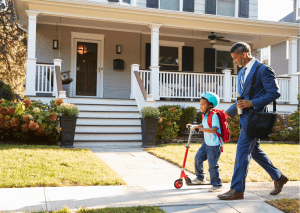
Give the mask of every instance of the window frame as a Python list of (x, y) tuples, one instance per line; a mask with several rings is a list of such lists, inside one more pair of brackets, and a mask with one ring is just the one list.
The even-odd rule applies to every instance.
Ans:
[(130, 3), (124, 3), (123, 0), (119, 0), (119, 2), (111, 2), (108, 0), (106, 1), (111, 4), (124, 5), (129, 5), (136, 6), (136, 0), (130, 0)]
[[(178, 71), (182, 71), (182, 47), (185, 46), (185, 42), (168, 41), (164, 40), (159, 40), (159, 47), (163, 46), (168, 47), (177, 47), (178, 49)], [(160, 54), (159, 52), (159, 56), (160, 58)]]
[(296, 21), (300, 20), (300, 12), (299, 14), (300, 6), (300, 0), (296, 0), (296, 12), (295, 10), (296, 14)]
[[(234, 16), (227, 16), (230, 17), (238, 17), (238, 14), (239, 10), (238, 12), (239, 8), (239, 0), (234, 0), (234, 6), (235, 4), (234, 11)], [(218, 3), (219, 0), (216, 0), (216, 15), (218, 15)], [(220, 16), (225, 16), (223, 15), (219, 15)]]

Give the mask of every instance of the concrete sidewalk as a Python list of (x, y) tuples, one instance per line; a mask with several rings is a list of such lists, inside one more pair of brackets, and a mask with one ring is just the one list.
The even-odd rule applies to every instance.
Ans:
[[(227, 213), (250, 213), (254, 212), (267, 213), (277, 213), (282, 212), (264, 202), (268, 198), (269, 192), (273, 187), (273, 183), (262, 183), (264, 187), (262, 191), (257, 190), (260, 196), (250, 193), (245, 192), (245, 199), (238, 201), (223, 201), (218, 199), (216, 195), (226, 192), (229, 188), (230, 184), (223, 184), (224, 191), (217, 193), (212, 193), (208, 192), (209, 185), (197, 186), (184, 186), (180, 189), (175, 189), (173, 184), (175, 180), (179, 178), (180, 172), (180, 168), (168, 162), (158, 158), (144, 151), (141, 147), (141, 143), (76, 143), (74, 147), (83, 148), (89, 148), (124, 179), (128, 185), (122, 186), (55, 187), (0, 189), (0, 211), (10, 212), (12, 211), (17, 212), (51, 210), (60, 210), (65, 206), (75, 210), (81, 207), (93, 208), (116, 207), (120, 207), (144, 205), (158, 206), (167, 212), (210, 213), (210, 212)], [(277, 198), (293, 196), (299, 198), (299, 182), (288, 182), (279, 196), (272, 197)], [(255, 186), (252, 185), (253, 191), (255, 193)], [(193, 179), (195, 175), (189, 174)], [(290, 189), (295, 190), (289, 194)]]

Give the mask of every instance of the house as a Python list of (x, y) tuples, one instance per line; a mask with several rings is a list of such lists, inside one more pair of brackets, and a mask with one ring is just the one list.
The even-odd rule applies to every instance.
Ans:
[[(269, 50), (268, 63), (275, 71), (276, 75), (281, 76), (286, 76), (290, 74), (288, 69), (289, 63), (289, 42), (288, 40), (286, 41), (271, 45)], [(280, 22), (291, 23), (300, 23), (300, 1), (298, 0), (294, 0), (294, 7), (293, 12), (292, 12), (283, 18), (279, 20)], [(300, 42), (298, 39), (297, 44), (297, 58), (296, 56), (297, 64), (297, 72), (299, 75), (300, 71)], [(299, 76), (298, 81), (298, 94), (300, 91), (300, 76), (298, 75)], [(300, 28), (299, 31), (300, 33)]]
[[(245, 41), (251, 45), (253, 55), (256, 56), (259, 49), (282, 42), (289, 42), (289, 50), (288, 77), (279, 77), (278, 81), (282, 94), (278, 101), (277, 111), (288, 113), (297, 109), (297, 92), (294, 88), (298, 85), (297, 68), (297, 43), (299, 31), (299, 23), (274, 22), (257, 20), (258, 12), (258, 0), (91, 0), (13, 0), (19, 25), (28, 31), (28, 51), (25, 95), (48, 102), (58, 96), (63, 97), (68, 102), (77, 104), (80, 110), (80, 116), (77, 122), (75, 141), (141, 141), (139, 113), (142, 107), (174, 104), (199, 107), (199, 97), (205, 90), (217, 93), (221, 99), (220, 109), (225, 109), (236, 100), (237, 92), (237, 79), (238, 67), (232, 63), (229, 50), (236, 41)], [(69, 71), (74, 82), (62, 87), (56, 80), (56, 67), (60, 72)]]

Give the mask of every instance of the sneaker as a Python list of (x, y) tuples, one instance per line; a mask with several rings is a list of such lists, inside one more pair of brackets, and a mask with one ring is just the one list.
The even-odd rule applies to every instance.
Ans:
[(196, 178), (194, 179), (193, 179), (191, 183), (194, 184), (202, 184), (206, 183), (206, 181), (202, 181)]
[(213, 186), (207, 191), (212, 192), (218, 192), (222, 191), (222, 186)]

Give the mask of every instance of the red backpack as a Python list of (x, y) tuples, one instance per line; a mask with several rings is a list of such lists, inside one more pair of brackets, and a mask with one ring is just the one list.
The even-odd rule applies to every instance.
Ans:
[[(217, 133), (216, 133), (219, 138), (221, 146), (221, 152), (223, 152), (223, 147), (222, 142), (220, 138), (220, 137), (222, 138), (224, 142), (228, 142), (230, 139), (229, 127), (226, 119), (228, 116), (223, 110), (213, 109), (209, 112), (209, 114), (207, 120), (208, 125), (211, 129), (212, 127), (212, 118), (213, 114), (217, 114), (217, 116), (218, 116), (221, 128), (221, 134)], [(202, 114), (202, 118), (203, 120), (203, 116)]]

